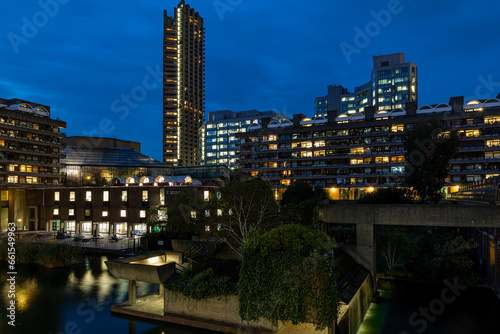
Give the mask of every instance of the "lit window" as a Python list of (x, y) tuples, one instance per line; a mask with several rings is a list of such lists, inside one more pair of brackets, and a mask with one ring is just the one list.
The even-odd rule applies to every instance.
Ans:
[(1, 193), (1, 201), (8, 201), (8, 190), (2, 190)]
[(205, 215), (206, 217), (210, 217), (210, 210), (205, 210)]
[(204, 199), (205, 201), (209, 201), (209, 191), (205, 190), (204, 193)]
[(124, 218), (128, 216), (127, 215), (126, 210), (120, 210), (120, 217)]
[(103, 200), (104, 202), (108, 202), (109, 200), (109, 191), (103, 191)]
[(222, 216), (222, 209), (217, 209), (217, 216)]
[(54, 194), (54, 201), (59, 201), (60, 199), (60, 193), (59, 191), (55, 191)]
[(102, 217), (108, 217), (108, 211), (104, 210), (102, 212)]
[(55, 216), (59, 215), (59, 210), (60, 209), (56, 208), (53, 210), (53, 215)]
[(69, 209), (69, 216), (74, 216), (74, 209)]
[(191, 211), (190, 215), (191, 213), (191, 218), (195, 219), (196, 217), (196, 211)]
[(122, 197), (121, 195), (122, 199), (122, 202), (126, 202), (128, 198), (128, 192), (125, 190), (122, 191)]
[(148, 190), (143, 190), (142, 193), (142, 200), (143, 202), (147, 202), (148, 200)]
[(92, 199), (92, 195), (91, 191), (86, 191), (86, 201), (91, 201)]
[(69, 196), (69, 200), (73, 202), (75, 201), (75, 192), (73, 191), (71, 191)]
[(146, 218), (146, 210), (140, 210), (140, 218)]
[(89, 209), (85, 209), (85, 217), (90, 217), (91, 213), (91, 210)]

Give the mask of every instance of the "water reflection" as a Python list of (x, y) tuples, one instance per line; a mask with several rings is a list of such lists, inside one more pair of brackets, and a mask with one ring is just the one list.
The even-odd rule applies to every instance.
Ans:
[[(109, 273), (104, 263), (109, 257), (94, 256), (87, 257), (84, 263), (64, 268), (49, 269), (35, 266), (18, 264), (18, 274), (16, 278), (16, 299), (17, 309), (15, 329), (7, 325), (6, 316), (6, 308), (9, 301), (8, 296), (9, 287), (6, 275), (0, 276), (0, 290), (2, 294), (0, 301), (0, 317), (5, 320), (0, 321), (0, 333), (9, 333), (22, 334), (27, 333), (46, 334), (93, 333), (91, 334), (106, 333), (156, 334), (165, 333), (172, 334), (205, 333), (210, 332), (179, 326), (174, 326), (162, 324), (150, 324), (138, 322), (117, 318), (111, 316), (110, 307), (115, 304), (125, 301), (128, 296), (128, 281), (114, 278)], [(138, 295), (143, 295), (159, 289), (157, 284), (138, 282), (137, 287)]]

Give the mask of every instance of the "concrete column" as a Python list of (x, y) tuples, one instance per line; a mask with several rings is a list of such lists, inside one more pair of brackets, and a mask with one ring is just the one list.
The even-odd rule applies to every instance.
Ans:
[(165, 292), (165, 289), (163, 284), (161, 282), (159, 285), (159, 294), (160, 296), (164, 296)]
[(136, 285), (136, 281), (129, 280), (129, 305), (131, 305), (131, 306), (136, 304), (136, 293), (137, 289)]
[(357, 248), (356, 252), (358, 257), (356, 261), (361, 264), (371, 272), (374, 283), (374, 292), (378, 291), (377, 290), (376, 274), (377, 270), (376, 265), (376, 255), (375, 232), (375, 227), (372, 225), (364, 224), (360, 224), (356, 226), (357, 234)]

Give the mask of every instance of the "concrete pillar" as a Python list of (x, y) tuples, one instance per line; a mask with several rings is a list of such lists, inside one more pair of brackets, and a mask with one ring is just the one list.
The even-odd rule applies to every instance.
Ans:
[(376, 260), (376, 254), (375, 231), (375, 227), (372, 225), (364, 224), (360, 224), (356, 226), (357, 234), (357, 247), (356, 252), (358, 256), (357, 262), (361, 264), (371, 272), (374, 282), (374, 292), (378, 291), (377, 290), (376, 273), (377, 275)]
[(163, 284), (161, 282), (159, 285), (159, 294), (160, 296), (164, 296), (165, 290), (165, 288)]
[(131, 306), (136, 304), (136, 293), (137, 289), (136, 285), (136, 281), (129, 280), (129, 305), (131, 305)]

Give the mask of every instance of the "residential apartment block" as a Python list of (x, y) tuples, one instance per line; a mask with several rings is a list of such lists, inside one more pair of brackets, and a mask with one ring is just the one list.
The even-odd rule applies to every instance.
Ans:
[(274, 120), (278, 124), (283, 121), (289, 119), (287, 116), (271, 111), (260, 112), (256, 110), (251, 110), (236, 112), (225, 110), (221, 110), (208, 113), (207, 122), (200, 128), (199, 135), (199, 160), (201, 165), (224, 164), (233, 169), (238, 166), (236, 161), (238, 157), (239, 150), (237, 146), (237, 141), (236, 134), (242, 132), (246, 132), (248, 128), (252, 128), (261, 127), (263, 118)]
[(367, 107), (364, 113), (340, 114), (330, 111), (327, 117), (308, 118), (301, 114), (294, 115), (292, 125), (284, 124), (276, 127), (264, 126), (237, 134), (240, 150), (240, 167), (255, 177), (259, 177), (270, 182), (278, 197), (293, 182), (300, 180), (315, 186), (319, 185), (329, 188), (331, 199), (355, 199), (367, 192), (379, 187), (399, 186), (405, 173), (405, 158), (404, 141), (408, 132), (419, 122), (438, 117), (444, 126), (457, 130), (461, 140), (458, 158), (451, 161), (451, 169), (447, 182), (448, 188), (462, 183), (490, 178), (500, 175), (500, 96), (486, 100), (464, 102), (464, 97), (452, 97), (448, 103), (422, 106), (418, 109), (416, 102), (406, 102), (405, 109), (379, 110), (374, 107)]
[(375, 106), (377, 110), (390, 110), (398, 108), (403, 108), (407, 102), (418, 102), (418, 78), (417, 67), (415, 63), (406, 63), (404, 53), (396, 53), (394, 54), (373, 56), (373, 67), (369, 81), (355, 88), (354, 92), (350, 92), (341, 85), (328, 85), (328, 93), (326, 97), (320, 97), (315, 99), (315, 108), (314, 113), (315, 117), (320, 116), (326, 117), (328, 110), (335, 110), (340, 113), (351, 114), (364, 112), (366, 107)]
[(174, 16), (168, 16), (164, 10), (163, 72), (163, 162), (174, 166), (181, 165), (194, 165), (198, 163), (198, 130), (202, 126), (204, 118), (205, 94), (205, 32), (203, 18), (182, 0), (175, 9)]
[(65, 179), (63, 159), (64, 155), (62, 151), (63, 147), (61, 140), (65, 135), (60, 131), (66, 127), (66, 123), (58, 119), (51, 119), (50, 114), (50, 107), (36, 103), (18, 99), (0, 99), (0, 229), (5, 232), (8, 222), (15, 221), (23, 226), (28, 226), (28, 215), (30, 208), (26, 206), (27, 198), (26, 188), (37, 188), (63, 185)]

